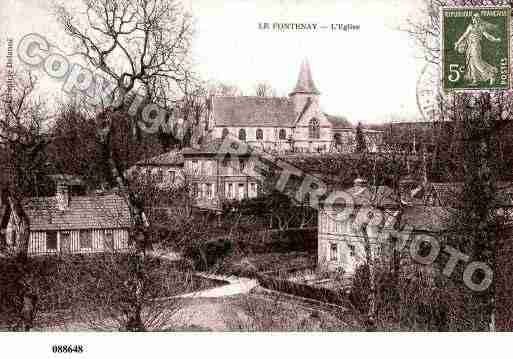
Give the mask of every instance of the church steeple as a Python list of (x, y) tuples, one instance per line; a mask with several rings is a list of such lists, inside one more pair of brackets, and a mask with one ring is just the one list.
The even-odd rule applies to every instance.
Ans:
[(308, 59), (304, 59), (301, 65), (299, 76), (294, 90), (290, 93), (290, 97), (297, 94), (301, 94), (318, 95), (321, 93), (317, 89), (313, 81), (309, 64), (307, 60)]

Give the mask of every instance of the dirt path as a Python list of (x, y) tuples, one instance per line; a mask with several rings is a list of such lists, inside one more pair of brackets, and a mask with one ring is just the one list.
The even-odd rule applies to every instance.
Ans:
[(228, 282), (229, 284), (200, 291), (194, 292), (179, 296), (181, 298), (217, 298), (249, 293), (252, 289), (258, 286), (257, 280), (232, 276), (222, 276), (203, 273), (197, 273), (196, 275), (209, 279), (219, 280)]

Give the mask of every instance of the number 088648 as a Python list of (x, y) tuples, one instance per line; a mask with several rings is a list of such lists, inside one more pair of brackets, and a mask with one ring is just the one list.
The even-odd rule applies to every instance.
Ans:
[(52, 345), (52, 352), (55, 353), (83, 353), (85, 348), (81, 345)]

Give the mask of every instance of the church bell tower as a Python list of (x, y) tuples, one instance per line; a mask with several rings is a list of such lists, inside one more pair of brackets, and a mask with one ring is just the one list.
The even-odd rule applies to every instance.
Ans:
[(307, 102), (310, 101), (318, 103), (320, 93), (317, 89), (313, 81), (309, 64), (305, 58), (302, 63), (300, 69), (299, 76), (296, 85), (294, 89), (289, 95), (293, 102), (296, 114), (299, 114), (304, 108)]

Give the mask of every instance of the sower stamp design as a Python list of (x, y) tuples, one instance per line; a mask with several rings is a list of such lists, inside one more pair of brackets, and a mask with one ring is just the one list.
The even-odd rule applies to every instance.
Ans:
[(461, 90), (500, 90), (509, 89), (511, 81), (510, 62), (510, 45), (511, 7), (475, 7), (443, 8), (441, 12), (442, 62), (442, 82), (444, 91)]

